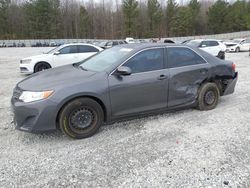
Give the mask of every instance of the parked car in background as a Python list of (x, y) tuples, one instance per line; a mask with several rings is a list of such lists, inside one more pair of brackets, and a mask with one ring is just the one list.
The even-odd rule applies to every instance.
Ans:
[(24, 42), (18, 42), (17, 45), (17, 47), (25, 47), (26, 46)]
[(96, 133), (103, 124), (121, 120), (129, 117), (154, 113), (161, 111), (174, 110), (190, 107), (195, 107), (201, 110), (212, 110), (217, 106), (220, 96), (227, 95), (233, 93), (237, 80), (237, 73), (233, 62), (221, 60), (212, 56), (204, 51), (184, 45), (167, 44), (129, 44), (114, 47), (106, 50), (84, 61), (71, 65), (60, 67), (37, 74), (26, 79), (18, 83), (14, 90), (11, 102), (14, 114), (14, 122), (17, 129), (24, 131), (38, 133), (60, 129), (62, 132), (70, 137), (79, 139), (89, 137)]
[(173, 40), (169, 39), (165, 39), (164, 42), (165, 43), (175, 43)]
[(226, 49), (227, 52), (236, 52), (245, 51), (249, 51), (250, 47), (250, 39), (235, 39), (231, 41), (227, 41), (223, 43), (225, 44), (227, 48)]
[(221, 42), (220, 40), (210, 39), (196, 39), (194, 40), (190, 40), (184, 43), (184, 44), (195, 47), (199, 48), (221, 59), (225, 59), (225, 57), (226, 45)]
[(6, 43), (5, 42), (1, 42), (0, 45), (0, 47), (6, 47)]
[(17, 47), (17, 44), (14, 42), (6, 42), (6, 47)]
[(135, 42), (134, 38), (127, 37), (125, 40), (127, 43), (135, 43)]
[(71, 64), (81, 61), (103, 50), (102, 48), (90, 44), (78, 43), (74, 43), (72, 44), (62, 45), (62, 46), (55, 48), (52, 50), (44, 54), (25, 58), (20, 61), (20, 72), (22, 73), (29, 74), (41, 71), (55, 67)]
[(112, 41), (109, 41), (100, 43), (99, 45), (101, 48), (106, 49), (110, 48), (114, 46), (125, 44), (126, 44), (126, 42), (121, 40), (116, 40)]

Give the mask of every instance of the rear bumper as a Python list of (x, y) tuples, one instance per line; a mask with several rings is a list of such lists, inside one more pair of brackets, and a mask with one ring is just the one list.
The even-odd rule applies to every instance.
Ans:
[(238, 72), (236, 72), (234, 78), (230, 80), (229, 81), (229, 82), (223, 94), (223, 96), (228, 95), (234, 93), (235, 88), (238, 78)]

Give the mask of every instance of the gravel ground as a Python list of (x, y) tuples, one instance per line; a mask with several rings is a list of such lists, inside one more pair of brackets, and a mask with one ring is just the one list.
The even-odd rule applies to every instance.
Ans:
[(119, 123), (103, 126), (98, 134), (90, 138), (81, 140), (72, 140), (58, 132), (49, 134), (37, 135), (16, 131), (12, 122), (12, 116), (10, 108), (10, 99), (13, 88), (17, 82), (26, 77), (19, 74), (19, 58), (41, 53), (49, 48), (6, 48), (0, 50), (0, 94), (1, 98), (0, 109), (0, 187), (124, 187), (250, 187), (250, 104), (250, 58), (247, 53), (227, 54), (227, 59), (233, 60), (237, 65), (239, 73), (239, 79), (235, 94), (221, 98), (218, 106), (215, 110), (203, 112), (192, 109)]

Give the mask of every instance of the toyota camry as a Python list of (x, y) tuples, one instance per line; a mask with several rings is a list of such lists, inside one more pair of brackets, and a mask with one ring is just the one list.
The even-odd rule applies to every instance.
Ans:
[(184, 45), (168, 44), (148, 44), (129, 44), (114, 47), (101, 52), (81, 62), (52, 69), (37, 73), (28, 77), (16, 85), (11, 101), (14, 114), (14, 120), (17, 129), (28, 132), (39, 133), (50, 131), (58, 129), (70, 137), (79, 139), (91, 136), (97, 132), (101, 125), (106, 124), (120, 120), (125, 120), (129, 117), (135, 117), (142, 115), (185, 108), (196, 108), (200, 110), (209, 110), (213, 109), (217, 106), (219, 97), (233, 93), (237, 80), (237, 73), (233, 62), (222, 60), (207, 53), (199, 49)]

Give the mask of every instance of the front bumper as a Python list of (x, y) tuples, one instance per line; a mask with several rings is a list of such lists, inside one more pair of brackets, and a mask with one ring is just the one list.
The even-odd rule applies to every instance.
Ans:
[(234, 47), (227, 47), (226, 50), (226, 52), (235, 52), (236, 50), (236, 48)]
[(20, 64), (20, 72), (26, 74), (30, 74), (34, 73), (34, 67), (30, 64)]
[(16, 128), (17, 129), (23, 131), (35, 133), (40, 133), (52, 131), (56, 130), (56, 116), (57, 118), (56, 104), (48, 99), (35, 102), (27, 103), (22, 102), (17, 100), (13, 97), (11, 101), (12, 110), (14, 114), (14, 121)]
[(223, 91), (223, 96), (228, 95), (234, 93), (235, 88), (238, 78), (238, 72), (236, 72), (234, 78), (230, 80), (229, 81), (226, 88), (225, 89), (224, 93)]

